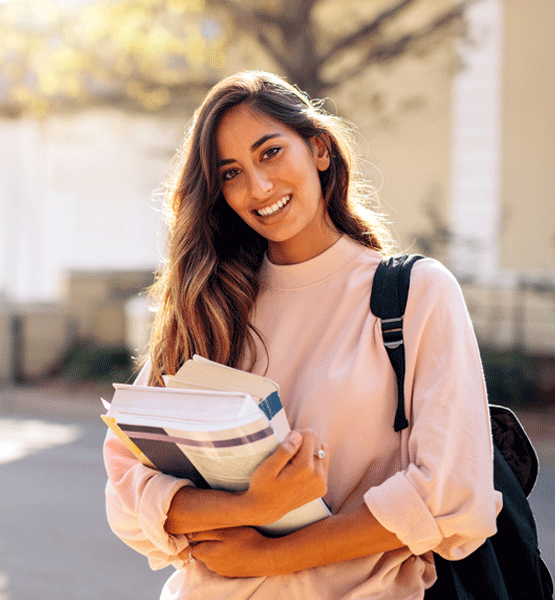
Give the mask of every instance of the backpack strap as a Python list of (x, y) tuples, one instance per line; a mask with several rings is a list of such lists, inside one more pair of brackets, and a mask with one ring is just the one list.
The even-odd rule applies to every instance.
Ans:
[(403, 318), (408, 297), (411, 270), (415, 262), (425, 257), (418, 255), (403, 255), (383, 259), (379, 265), (374, 276), (370, 304), (370, 308), (373, 314), (381, 320), (381, 325), (383, 341), (396, 375), (398, 386), (398, 401), (394, 424), (394, 429), (397, 433), (409, 426), (405, 415), (404, 398), (405, 355), (403, 333)]

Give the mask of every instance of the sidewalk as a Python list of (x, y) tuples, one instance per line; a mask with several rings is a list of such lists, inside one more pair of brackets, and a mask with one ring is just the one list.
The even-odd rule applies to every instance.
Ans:
[(60, 419), (88, 423), (100, 421), (99, 416), (104, 411), (100, 398), (102, 397), (110, 401), (114, 391), (110, 384), (85, 384), (72, 388), (52, 384), (35, 387), (19, 386), (0, 387), (0, 414), (7, 415), (22, 415), (55, 420)]
[(99, 398), (101, 394), (111, 400), (111, 389), (90, 386), (66, 390), (50, 387), (41, 389), (19, 388), (0, 388), (0, 435), (6, 443), (0, 443), (0, 466), (3, 487), (0, 496), (0, 512), (9, 518), (0, 519), (0, 538), (3, 550), (0, 568), (0, 600), (56, 600), (63, 598), (78, 600), (158, 598), (164, 581), (170, 574), (165, 570), (153, 572), (149, 568), (145, 557), (133, 551), (114, 536), (106, 519), (104, 490), (107, 477), (102, 462), (102, 444), (107, 428), (99, 417), (103, 410)]

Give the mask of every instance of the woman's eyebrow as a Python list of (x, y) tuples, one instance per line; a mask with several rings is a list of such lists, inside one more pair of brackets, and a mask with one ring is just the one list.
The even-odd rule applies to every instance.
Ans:
[[(263, 144), (267, 141), (274, 138), (283, 136), (279, 133), (273, 133), (271, 134), (267, 134), (263, 136), (253, 143), (250, 148), (251, 152), (253, 152)], [(217, 164), (219, 168), (220, 167), (235, 162), (235, 159), (226, 159), (222, 160), (219, 160)]]
[(278, 133), (275, 133), (271, 134), (267, 134), (263, 136), (258, 140), (251, 145), (251, 151), (254, 151), (264, 143), (270, 139), (277, 138), (275, 137), (279, 137), (283, 134)]

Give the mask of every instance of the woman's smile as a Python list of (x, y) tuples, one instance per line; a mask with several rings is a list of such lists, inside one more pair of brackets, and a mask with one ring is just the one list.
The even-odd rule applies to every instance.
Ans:
[(272, 216), (279, 212), (282, 212), (282, 209), (288, 205), (291, 199), (291, 194), (288, 194), (273, 204), (265, 208), (254, 210), (258, 215), (262, 217), (267, 217)]

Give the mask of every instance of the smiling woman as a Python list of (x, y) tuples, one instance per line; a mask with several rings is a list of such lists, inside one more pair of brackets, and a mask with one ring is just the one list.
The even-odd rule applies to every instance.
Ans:
[[(111, 432), (105, 442), (108, 520), (117, 536), (148, 557), (152, 568), (177, 567), (160, 596), (164, 600), (184, 600), (190, 598), (252, 600), (298, 599), (349, 600), (356, 598), (420, 600), (436, 579), (433, 551), (448, 559), (465, 557), (493, 534), (502, 499), (493, 487), (490, 433), (482, 371), (473, 331), (458, 284), (442, 265), (430, 259), (421, 260), (414, 266), (404, 325), (406, 346), (405, 409), (413, 427), (400, 433), (392, 428), (397, 400), (395, 376), (384, 347), (380, 325), (368, 306), (375, 271), (392, 243), (357, 179), (349, 132), (344, 123), (283, 80), (268, 73), (253, 72), (234, 75), (213, 88), (198, 110), (180, 156), (184, 162), (167, 198), (168, 256), (154, 290), (159, 303), (148, 358), (135, 384), (159, 386), (194, 354), (277, 381), (282, 401), (293, 431), (252, 474), (247, 491), (239, 492), (195, 488), (190, 480), (173, 478), (143, 466)], [(265, 537), (257, 528), (324, 494), (333, 515), (280, 538)]]

